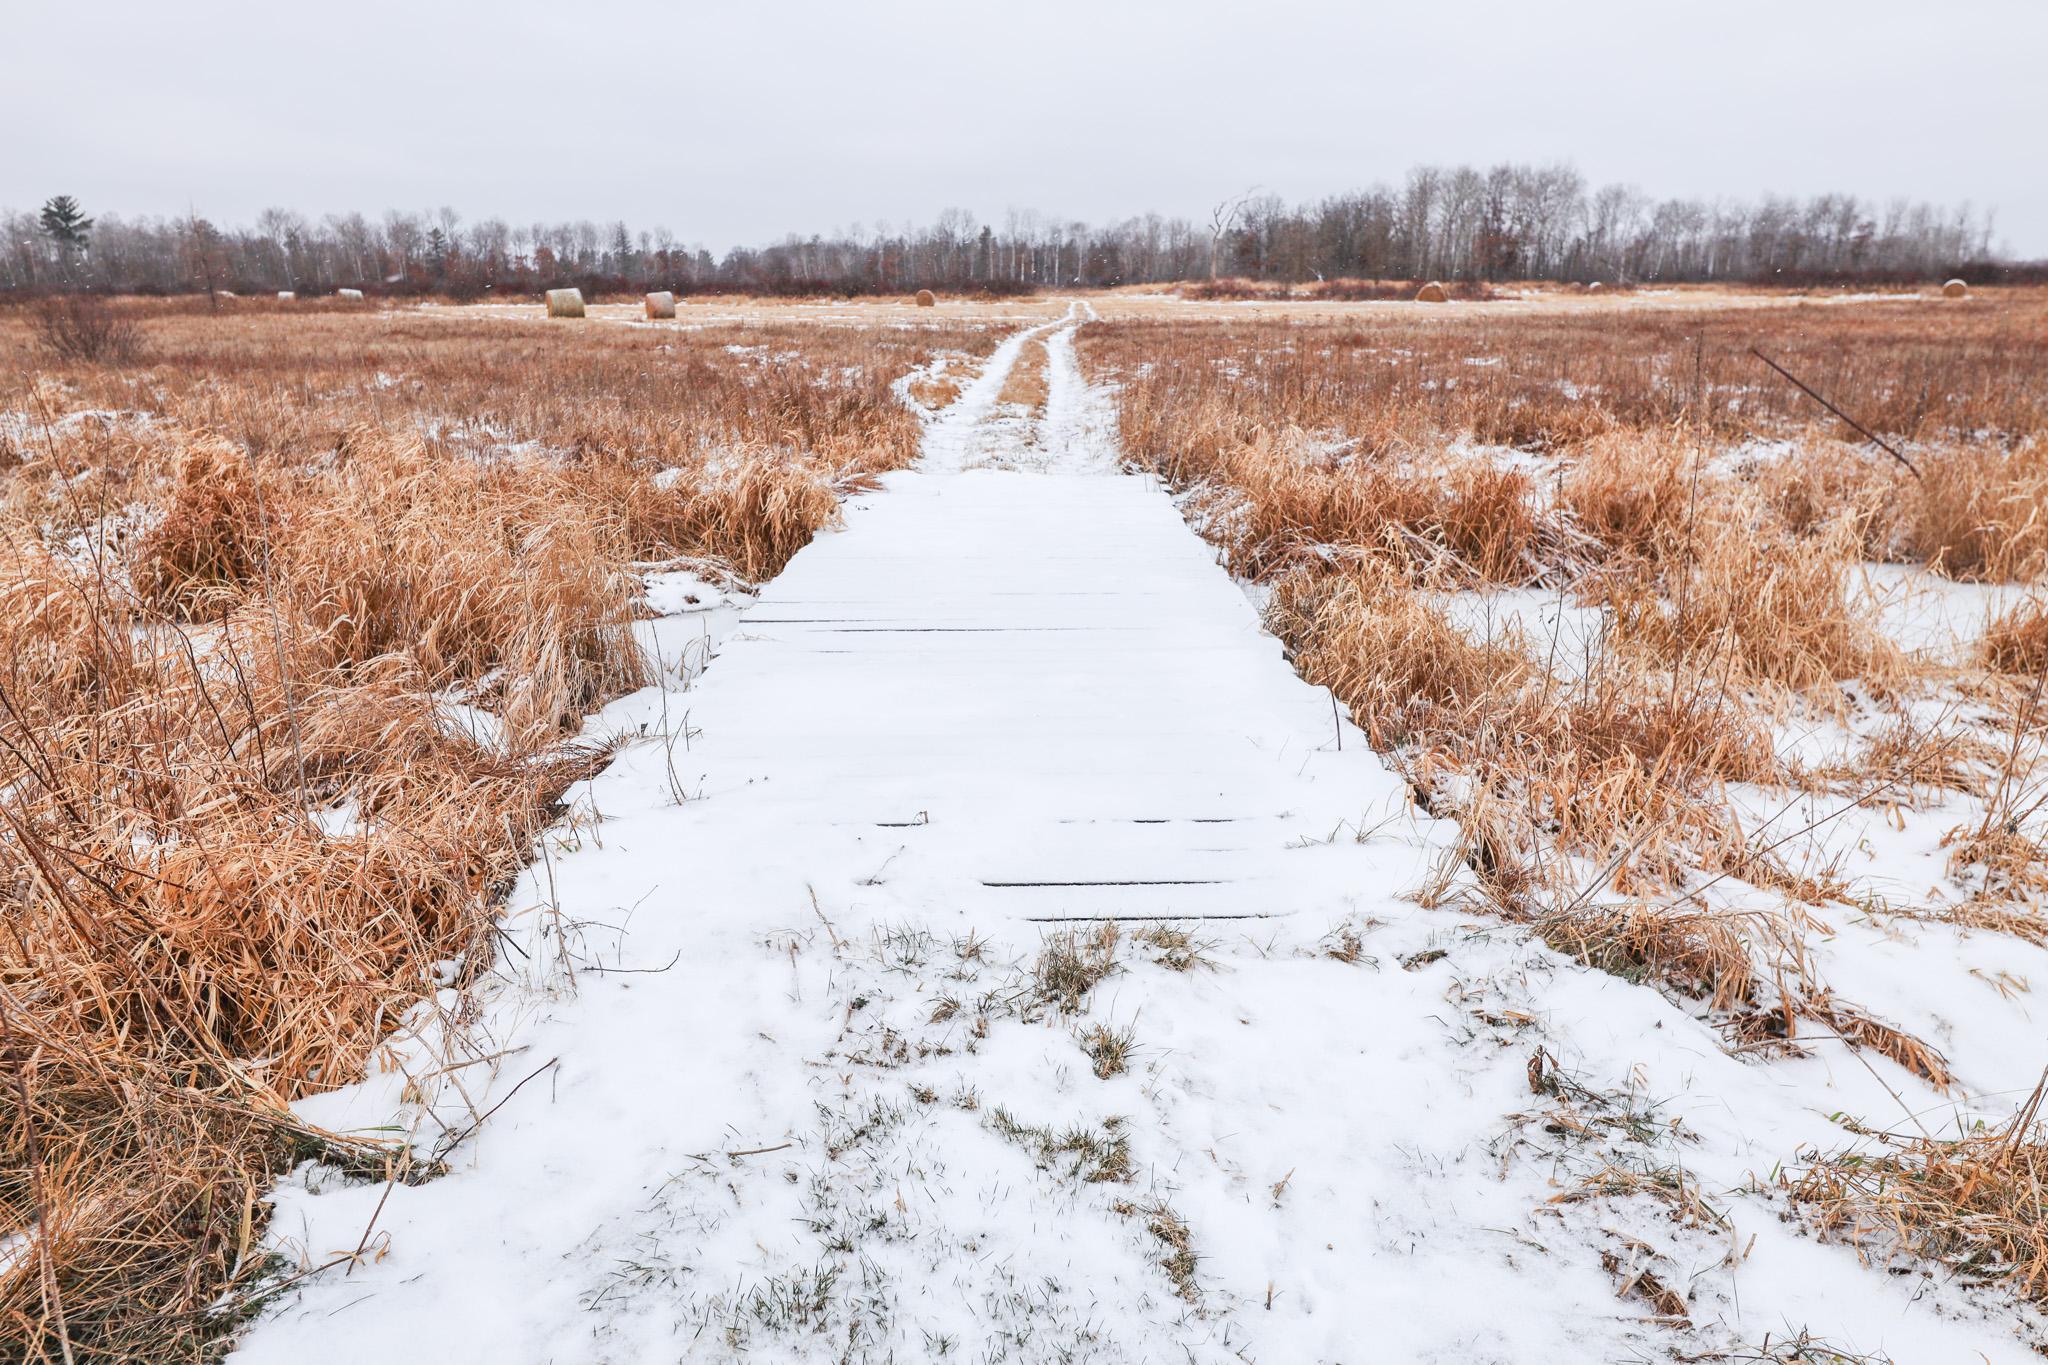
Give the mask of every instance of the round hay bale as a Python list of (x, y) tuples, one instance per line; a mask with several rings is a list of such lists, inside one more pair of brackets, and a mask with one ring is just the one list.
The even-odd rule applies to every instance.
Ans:
[(656, 291), (647, 293), (644, 301), (646, 318), (650, 320), (676, 318), (676, 298), (671, 291)]
[(285, 302), (290, 302), (296, 300), (296, 295), (294, 291), (286, 290), (282, 290), (277, 292), (277, 300)]
[(1447, 302), (1449, 297), (1446, 289), (1440, 282), (1430, 281), (1422, 286), (1416, 296), (1416, 302), (1437, 303)]
[(1603, 285), (1601, 281), (1596, 280), (1591, 282), (1587, 286), (1588, 292), (1597, 292), (1603, 290)]
[(551, 318), (582, 318), (586, 316), (585, 304), (580, 290), (573, 288), (548, 290), (546, 294), (547, 316)]
[(936, 303), (936, 297), (930, 289), (920, 289), (915, 296), (915, 302), (917, 307), (934, 307)]
[(353, 288), (341, 288), (336, 291), (336, 297), (344, 301), (361, 301), (365, 298), (362, 290)]
[(1960, 279), (1949, 279), (1942, 287), (1942, 297), (1951, 299), (1967, 297), (1969, 292), (1966, 282)]

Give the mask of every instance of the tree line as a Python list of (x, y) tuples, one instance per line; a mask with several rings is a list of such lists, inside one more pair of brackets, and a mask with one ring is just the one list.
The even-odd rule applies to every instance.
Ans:
[(626, 224), (466, 222), (454, 211), (331, 214), (316, 221), (287, 209), (267, 209), (248, 225), (223, 227), (204, 218), (90, 217), (71, 196), (56, 195), (36, 212), (0, 212), (0, 292), (80, 290), (152, 293), (209, 291), (326, 293), (339, 288), (476, 298), (576, 285), (591, 294), (657, 289), (802, 294), (897, 292), (922, 288), (990, 293), (1233, 277), (1288, 284), (1334, 279), (1492, 281), (1543, 279), (1613, 282), (1906, 280), (1969, 272), (1981, 280), (2014, 273), (1993, 251), (1991, 218), (1970, 208), (1832, 194), (1737, 201), (1651, 198), (1626, 185), (1589, 186), (1571, 166), (1496, 165), (1493, 169), (1417, 167), (1401, 182), (1294, 205), (1255, 190), (1222, 201), (1203, 222), (1148, 214), (1098, 226), (1013, 210), (997, 225), (951, 209), (926, 226), (879, 225), (714, 254), (662, 228), (635, 231)]

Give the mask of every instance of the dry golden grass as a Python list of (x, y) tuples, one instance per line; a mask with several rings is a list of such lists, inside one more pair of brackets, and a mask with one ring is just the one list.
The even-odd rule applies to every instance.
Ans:
[[(1329, 687), (1408, 780), (1429, 812), (1460, 821), (1464, 859), (1500, 914), (1529, 924), (1551, 947), (1587, 965), (1700, 1002), (1742, 1041), (1795, 1038), (1802, 1020), (1880, 1053), (1942, 1088), (1951, 1082), (1947, 1062), (1923, 1043), (1835, 999), (1811, 971), (1800, 945), (1803, 911), (1729, 910), (1697, 898), (1702, 885), (1730, 879), (1782, 891), (1794, 902), (1826, 900), (1831, 890), (1791, 871), (1755, 839), (1720, 796), (1725, 783), (1773, 783), (1785, 777), (1763, 723), (1726, 692), (1697, 675), (1653, 674), (1614, 660), (1570, 684), (1549, 676), (1516, 641), (1476, 643), (1412, 590), (1390, 563), (1369, 561), (1334, 572), (1300, 572), (1279, 581), (1268, 619), (1308, 681)], [(1590, 885), (1579, 868), (1602, 868)]]
[[(1216, 405), (1248, 425), (1292, 423), (1313, 432), (1341, 429), (1371, 451), (1398, 437), (1418, 446), (1458, 435), (1531, 447), (1573, 445), (1612, 425), (1644, 432), (1685, 420), (1720, 438), (1847, 433), (1751, 354), (1758, 347), (1882, 434), (1917, 443), (1952, 441), (1977, 449), (2002, 448), (2048, 428), (2048, 387), (2041, 378), (2048, 345), (2048, 288), (1989, 291), (1968, 310), (1925, 304), (1839, 306), (1756, 292), (1674, 291), (1670, 299), (1480, 304), (1421, 310), (1405, 304), (1276, 308), (1153, 302), (1121, 309), (1114, 298), (1096, 304), (1108, 322), (1084, 328), (1080, 341), (1096, 363), (1128, 376), (1154, 366), (1126, 401), (1145, 403), (1145, 391), (1168, 385), (1192, 409), (1233, 393), (1240, 401)], [(1163, 464), (1170, 452), (1150, 441), (1143, 421), (1125, 432), (1135, 455)]]
[(1560, 485), (1561, 502), (1593, 539), (1603, 559), (1629, 559), (1651, 565), (1684, 545), (1687, 528), (1696, 515), (1699, 485), (1689, 444), (1682, 434), (1659, 428), (1648, 432), (1618, 428), (1605, 430), (1573, 446), (1574, 458)]
[(1749, 518), (1715, 518), (1696, 528), (1683, 552), (1663, 558), (1660, 574), (1604, 575), (1594, 589), (1613, 610), (1610, 640), (1617, 649), (1639, 651), (1659, 668), (1694, 668), (1749, 684), (1774, 684), (1809, 694), (1841, 681), (1860, 680), (1879, 691), (1895, 691), (1910, 671), (1904, 652), (1884, 636), (1856, 581), (1861, 547), (1852, 518), (1841, 516), (1801, 537), (1778, 532)]
[[(261, 1272), (262, 1191), (282, 1162), (313, 1151), (404, 1179), (402, 1155), (305, 1131), (289, 1117), (292, 1099), (357, 1076), (398, 1017), (437, 988), (436, 963), (486, 966), (497, 906), (567, 787), (605, 755), (564, 741), (587, 711), (648, 678), (630, 629), (642, 609), (635, 561), (714, 556), (750, 579), (771, 575), (834, 514), (838, 491), (915, 456), (919, 420), (889, 390), (935, 349), (984, 353), (995, 337), (971, 330), (904, 335), (782, 329), (656, 335), (595, 324), (575, 329), (385, 313), (238, 308), (217, 318), (176, 303), (127, 308), (148, 344), (145, 366), (43, 366), (20, 316), (1, 316), (0, 413), (0, 869), (0, 1228), (29, 1238), (0, 1274), (0, 1333), (30, 1359), (160, 1360), (204, 1357)], [(495, 715), (501, 742), (476, 741), (447, 714), (452, 698)]]
[(2038, 579), (2048, 568), (2048, 435), (2035, 434), (2011, 447), (1948, 444), (1921, 458), (1924, 480), (1913, 483), (1900, 530), (1908, 553), (1955, 579), (2010, 581)]
[[(1204, 440), (1180, 431), (1156, 437), (1161, 446), (1175, 452), (1158, 467), (1172, 482), (1196, 488), (1195, 505), (1208, 529), (1225, 544), (1233, 569), (1251, 578), (1268, 578), (1308, 559), (1322, 561), (1330, 548), (1397, 557), (1418, 577), (1522, 584), (1542, 576), (1548, 566), (1570, 556), (1576, 541), (1570, 531), (1537, 508), (1529, 475), (1482, 459), (1450, 457), (1432, 464), (1335, 452), (1299, 428), (1258, 428)], [(1126, 422), (1179, 426), (1188, 416), (1163, 399), (1157, 408), (1127, 398)]]
[(1043, 340), (1034, 339), (1026, 343), (1019, 353), (1007, 377), (998, 398), (1000, 404), (1015, 406), (1034, 419), (1042, 414), (1046, 405), (1048, 356)]
[[(1985, 791), (1998, 757), (1971, 736), (1894, 734), (1847, 771), (1805, 772), (1774, 754), (1774, 729), (1790, 706), (1838, 712), (1847, 684), (1881, 700), (1932, 681), (1884, 632), (1860, 578), (1865, 559), (1918, 560), (1955, 577), (2014, 578), (2039, 573), (2039, 440), (2048, 427), (2048, 291), (2005, 291), (1981, 314), (1898, 305), (1892, 311), (1753, 299), (1726, 308), (1541, 310), (1510, 321), (1495, 304), (1433, 311), (1429, 323), (1384, 307), (1340, 317), (1308, 308), (1164, 325), (1157, 307), (1081, 334), (1086, 363), (1117, 380), (1127, 450), (1188, 495), (1189, 515), (1241, 574), (1275, 581), (1269, 619), (1306, 679), (1329, 686), (1432, 811), (1461, 821), (1464, 857), (1497, 907), (1579, 960), (1701, 1000), (1743, 1042), (1791, 1041), (1802, 1019), (1946, 1086), (1947, 1062), (1922, 1043), (1835, 999), (1800, 947), (1810, 905), (1842, 893), (1826, 874), (1795, 873), (1738, 816), (1726, 788), (1820, 783), (1856, 796), (1929, 783)], [(1604, 613), (1605, 630), (1594, 658), (1557, 675), (1523, 639), (1468, 636), (1422, 590), (1539, 582)], [(1846, 434), (1749, 353), (1757, 345), (1913, 451), (1925, 481)], [(2023, 849), (1960, 849), (2009, 892), (2042, 853), (2031, 838)], [(2033, 618), (2016, 612), (1986, 646), (2022, 672)], [(1710, 895), (1716, 886), (1782, 894), (1783, 909), (1733, 911)]]
[(958, 398), (963, 386), (958, 380), (942, 375), (916, 378), (908, 385), (908, 392), (913, 401), (925, 409), (936, 412), (949, 405)]
[(2002, 673), (2039, 677), (2048, 674), (2048, 600), (2038, 595), (2033, 595), (2001, 613), (1988, 624), (1979, 644), (1987, 667)]
[(1872, 1150), (1844, 1152), (1817, 1160), (1789, 1184), (1791, 1194), (1827, 1234), (1855, 1244), (1868, 1260), (1887, 1266), (1903, 1253), (1942, 1266), (1946, 1274), (1966, 1284), (1997, 1284), (2039, 1305), (2048, 1305), (2048, 1213), (2044, 1213), (2044, 1190), (2048, 1190), (2048, 1127), (2041, 1124), (2044, 1088), (2040, 1087), (2004, 1126), (1955, 1138), (1874, 1136)]

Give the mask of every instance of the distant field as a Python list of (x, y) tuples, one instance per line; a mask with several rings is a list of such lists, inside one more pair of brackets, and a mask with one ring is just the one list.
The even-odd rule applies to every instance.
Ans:
[[(1533, 283), (1491, 285), (1488, 299), (1457, 298), (1443, 304), (1416, 304), (1407, 285), (1388, 285), (1402, 296), (1379, 301), (1289, 297), (1284, 287), (1246, 283), (1243, 297), (1204, 298), (1202, 286), (1142, 286), (1078, 292), (1103, 320), (1284, 318), (1301, 321), (1367, 318), (1383, 322), (1414, 314), (1436, 318), (1543, 314), (1606, 315), (1614, 313), (1724, 311), (1809, 305), (1861, 309), (1866, 305), (1911, 306), (1944, 304), (1937, 286), (1877, 286), (1855, 289), (1778, 289), (1755, 286), (1590, 287)], [(940, 297), (932, 309), (919, 309), (910, 297), (868, 296), (838, 300), (705, 295), (679, 297), (677, 319), (645, 325), (684, 327), (781, 321), (851, 325), (927, 324), (947, 320), (990, 322), (1050, 319), (1063, 311), (1068, 295), (1050, 294), (1012, 298)], [(440, 311), (495, 317), (539, 317), (545, 312), (538, 302), (426, 305)], [(2045, 291), (2015, 288), (1979, 290), (1963, 306), (2002, 312)], [(640, 302), (606, 300), (590, 305), (589, 318), (612, 322), (645, 322)]]

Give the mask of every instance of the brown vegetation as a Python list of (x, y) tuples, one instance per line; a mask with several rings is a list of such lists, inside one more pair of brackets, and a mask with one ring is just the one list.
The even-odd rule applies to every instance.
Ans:
[(1422, 289), (1435, 289), (1446, 297), (1465, 301), (1486, 301), (1501, 297), (1490, 285), (1474, 280), (1462, 280), (1451, 283), (1406, 281), (1397, 279), (1328, 278), (1297, 282), (1226, 277), (1174, 285), (1174, 294), (1182, 298), (1200, 300), (1343, 302), (1405, 302), (1415, 300)]
[[(1789, 1038), (1799, 1019), (1946, 1086), (1947, 1063), (1922, 1043), (1833, 997), (1799, 946), (1810, 911), (1840, 889), (1779, 859), (1726, 796), (1728, 786), (1826, 786), (1856, 799), (1929, 782), (1981, 786), (1989, 744), (1968, 734), (1874, 740), (1862, 767), (1810, 773), (1776, 754), (1773, 733), (1789, 707), (1835, 713), (1850, 685), (1877, 701), (1936, 681), (1885, 634), (1859, 578), (1866, 558), (1918, 561), (1957, 578), (2016, 579), (2042, 572), (2043, 441), (2048, 435), (2048, 295), (2008, 292), (1969, 312), (1792, 304), (1727, 313), (1465, 316), (1439, 322), (1282, 318), (1175, 327), (1137, 319), (1083, 331), (1087, 361), (1117, 378), (1127, 452), (1187, 492), (1187, 511), (1241, 574), (1273, 583), (1269, 619), (1306, 679), (1330, 687), (1433, 813), (1460, 820), (1465, 861), (1495, 905), (1577, 959), (1700, 1001), (1741, 1041)], [(1438, 603), (1444, 590), (1545, 584), (1560, 608), (1598, 608), (1603, 627), (1589, 657), (1561, 660), (1513, 632), (1477, 639)], [(1923, 479), (1854, 438), (1749, 353), (1757, 344), (1910, 451)], [(2003, 894), (2027, 894), (2041, 842), (1957, 848)], [(1993, 626), (1983, 648), (2004, 672), (2038, 670), (2038, 609), (2021, 608)], [(1736, 888), (1782, 895), (1783, 909), (1737, 911), (1722, 902)], [(2005, 927), (1988, 909), (1968, 922)]]
[(1998, 1284), (2039, 1305), (2048, 1305), (2048, 1220), (2043, 1211), (2043, 1191), (2048, 1188), (2048, 1126), (2041, 1123), (2044, 1089), (2039, 1087), (2006, 1125), (1953, 1138), (1873, 1136), (1873, 1150), (1844, 1152), (1818, 1159), (1789, 1185), (1792, 1196), (1828, 1234), (1856, 1244), (1870, 1259), (1885, 1265), (1904, 1254), (1941, 1266), (1945, 1274), (1968, 1284)]
[(998, 403), (1019, 408), (1033, 418), (1043, 414), (1047, 397), (1048, 357), (1044, 341), (1035, 339), (1026, 343), (1013, 364), (998, 398)]
[(2048, 676), (2048, 600), (2034, 594), (1998, 616), (1988, 624), (1980, 642), (1986, 665), (2000, 672), (2038, 677)]
[[(150, 343), (146, 368), (40, 362), (28, 319), (0, 317), (0, 412), (7, 413), (0, 471), (0, 1077), (0, 1228), (28, 1239), (0, 1272), (0, 1332), (30, 1359), (186, 1359), (203, 1352), (260, 1274), (261, 1192), (280, 1164), (311, 1151), (397, 1178), (408, 1172), (402, 1153), (307, 1132), (289, 1114), (292, 1099), (354, 1077), (407, 1008), (488, 963), (496, 907), (567, 786), (605, 756), (568, 740), (586, 711), (649, 677), (632, 635), (642, 562), (714, 556), (754, 579), (774, 573), (834, 512), (837, 490), (915, 455), (919, 421), (890, 392), (936, 345), (981, 352), (993, 336), (753, 329), (688, 335), (294, 309), (263, 299), (215, 317), (190, 305), (121, 306)], [(491, 717), (481, 740), (450, 714), (458, 704)]]
[[(432, 993), (432, 963), (484, 964), (496, 906), (569, 783), (603, 757), (566, 741), (588, 710), (646, 676), (629, 632), (646, 563), (713, 557), (748, 579), (772, 575), (833, 516), (840, 494), (915, 457), (920, 423), (893, 386), (940, 350), (985, 354), (997, 335), (967, 327), (628, 329), (243, 300), (216, 318), (200, 304), (112, 305), (108, 317), (138, 329), (146, 364), (49, 360), (26, 313), (0, 321), (0, 775), (0, 1171), (0, 1226), (32, 1234), (0, 1279), (0, 1322), (32, 1355), (191, 1356), (253, 1280), (264, 1180), (305, 1151), (403, 1178), (398, 1154), (302, 1130), (287, 1105), (360, 1069), (399, 1012)], [(1117, 376), (1126, 452), (1173, 484), (1236, 571), (1271, 588), (1270, 622), (1306, 679), (1329, 688), (1431, 813), (1458, 821), (1463, 866), (1493, 909), (1573, 959), (1684, 999), (1746, 1052), (1796, 1047), (1805, 1028), (1890, 1059), (1940, 1089), (1952, 1078), (1939, 1052), (1830, 992), (1803, 945), (1841, 885), (1781, 857), (1730, 790), (1801, 787), (1856, 801), (1938, 786), (1984, 802), (1951, 850), (1976, 889), (1942, 918), (2038, 938), (2048, 871), (2031, 772), (2048, 629), (2037, 593), (1993, 620), (1974, 659), (1951, 666), (1908, 657), (1882, 630), (1856, 577), (1867, 559), (1916, 562), (1961, 580), (2030, 580), (2048, 570), (2048, 295), (1992, 290), (1967, 309), (1798, 303), (1725, 313), (1382, 313), (1372, 319), (1109, 323), (1080, 333), (1089, 364)], [(1875, 1235), (2039, 1296), (2041, 1147), (2031, 1112), (2005, 1132), (1816, 1166), (1797, 1195), (1856, 1237)], [(1807, 770), (1775, 749), (1783, 717), (1886, 704), (1939, 685), (2012, 719), (2010, 737), (1926, 727), (1903, 711), (1839, 769)], [(1587, 658), (1460, 624), (1448, 595), (1498, 587), (1538, 590), (1604, 623)], [(1111, 929), (1049, 938), (1032, 972), (1038, 1007), (1071, 1015), (1118, 966)], [(1922, 478), (1861, 445), (1747, 353), (1756, 343), (1910, 452)], [(1000, 399), (1041, 410), (1046, 354), (1030, 346)], [(1133, 1037), (1097, 1028), (1080, 1039), (1099, 1075), (1123, 1068)], [(503, 741), (482, 743), (448, 723), (455, 704), (487, 712)], [(927, 375), (912, 398), (942, 405), (958, 382)], [(1186, 1253), (1185, 1228), (1160, 1214), (1160, 1241)]]
[(125, 363), (138, 359), (139, 335), (133, 322), (102, 301), (89, 295), (71, 294), (46, 299), (35, 308), (36, 337), (51, 361)]

